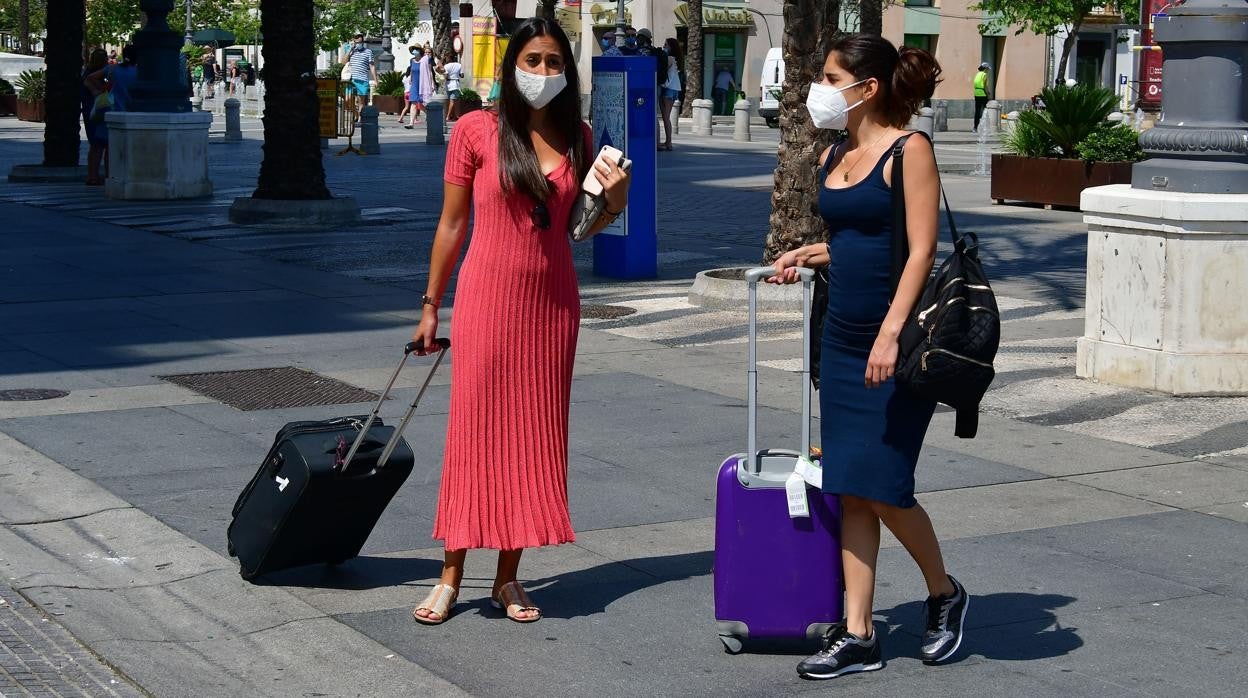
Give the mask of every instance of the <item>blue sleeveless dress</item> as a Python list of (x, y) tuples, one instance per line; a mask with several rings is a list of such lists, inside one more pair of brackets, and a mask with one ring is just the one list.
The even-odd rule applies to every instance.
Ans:
[(889, 307), (890, 293), (892, 218), (891, 189), (883, 174), (892, 152), (891, 146), (863, 181), (843, 189), (829, 189), (825, 184), (834, 159), (830, 154), (821, 172), (818, 210), (829, 226), (829, 294), (821, 343), (820, 372), (821, 443), (823, 450), (823, 492), (852, 495), (900, 507), (914, 507), (914, 468), (936, 403), (920, 399), (890, 380), (874, 390), (866, 388), (864, 380), (868, 358)]

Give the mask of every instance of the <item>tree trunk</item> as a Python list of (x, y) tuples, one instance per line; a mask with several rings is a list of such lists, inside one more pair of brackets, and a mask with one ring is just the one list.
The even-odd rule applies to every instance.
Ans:
[(261, 31), (264, 37), (266, 107), (263, 119), (264, 131), (263, 157), (254, 198), (285, 200), (315, 200), (332, 198), (326, 184), (320, 145), (316, 88), (315, 41), (313, 26), (314, 5), (306, 0), (261, 0)]
[(19, 54), (32, 55), (32, 48), (30, 24), (30, 0), (19, 0), (18, 11)]
[(451, 16), (450, 0), (430, 0), (429, 4), (433, 28), (434, 38), (433, 46), (436, 56), (442, 56), (452, 49), (450, 34)]
[(46, 79), (46, 105), (43, 165), (53, 167), (76, 167), (79, 163), (80, 137), (79, 121), (80, 117), (79, 88), (82, 82), (82, 19), (85, 13), (85, 0), (60, 0), (53, 11), (53, 3), (48, 3), (45, 49)]
[(882, 30), (883, 0), (859, 0), (860, 32), (866, 34), (877, 35), (882, 35)]
[(692, 116), (692, 101), (703, 98), (703, 90), (702, 81), (704, 69), (704, 38), (702, 24), (703, 15), (702, 0), (688, 0), (687, 50), (685, 63), (686, 79), (681, 115), (685, 117)]
[(805, 106), (808, 89), (821, 73), (824, 47), (839, 32), (840, 0), (785, 0), (783, 7), (785, 26), (783, 41), (785, 73), (780, 119), (781, 140), (778, 151), (778, 165), (775, 171), (769, 234), (764, 247), (764, 262), (769, 263), (783, 252), (827, 238), (826, 225), (817, 212), (818, 158), (834, 137), (833, 131), (814, 129)]
[(1082, 18), (1073, 23), (1070, 31), (1063, 42), (1062, 53), (1060, 58), (1055, 81), (1056, 84), (1064, 84), (1066, 79), (1066, 73), (1070, 54), (1077, 40), (1077, 36), (1082, 24)]
[(558, 0), (541, 0), (539, 8), (539, 15), (554, 21), (555, 18), (555, 7)]

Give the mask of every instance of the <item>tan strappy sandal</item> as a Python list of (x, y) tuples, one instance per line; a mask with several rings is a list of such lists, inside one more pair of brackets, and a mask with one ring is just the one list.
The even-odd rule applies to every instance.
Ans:
[[(491, 598), (491, 603), (495, 609), (505, 610), (507, 617), (516, 622), (523, 623), (535, 622), (542, 617), (540, 608), (535, 606), (519, 582), (514, 580), (500, 587), (497, 597)], [(536, 615), (526, 618), (517, 617), (519, 612), (535, 612)]]
[[(427, 596), (412, 612), (412, 616), (416, 622), (428, 625), (437, 625), (445, 622), (454, 606), (458, 596), (458, 589), (446, 584), (439, 584), (434, 586)], [(431, 615), (436, 613), (437, 617), (422, 617), (417, 613), (422, 610), (427, 610)]]

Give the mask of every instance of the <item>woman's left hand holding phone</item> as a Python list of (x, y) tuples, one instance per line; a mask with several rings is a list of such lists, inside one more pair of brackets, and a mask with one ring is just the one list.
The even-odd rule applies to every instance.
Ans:
[(620, 167), (618, 163), (601, 156), (595, 161), (593, 168), (595, 177), (603, 185), (606, 207), (609, 212), (620, 212), (627, 206), (629, 189), (631, 182), (631, 174)]

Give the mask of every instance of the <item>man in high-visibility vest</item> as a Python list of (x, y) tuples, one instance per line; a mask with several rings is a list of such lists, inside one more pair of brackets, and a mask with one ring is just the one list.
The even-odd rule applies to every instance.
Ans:
[(974, 121), (974, 130), (978, 132), (981, 119), (984, 110), (989, 99), (989, 77), (988, 72), (990, 67), (987, 62), (982, 62), (973, 80), (973, 90), (975, 106)]

